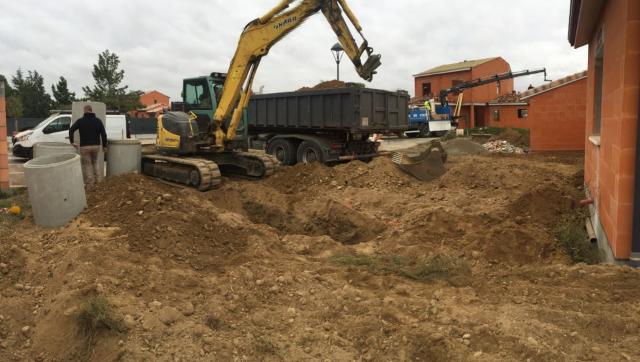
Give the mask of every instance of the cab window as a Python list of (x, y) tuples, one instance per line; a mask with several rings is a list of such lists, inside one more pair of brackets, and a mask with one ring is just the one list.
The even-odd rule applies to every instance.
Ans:
[(63, 116), (65, 117), (60, 117), (56, 119), (50, 123), (43, 129), (43, 133), (48, 134), (64, 131), (68, 131), (70, 127), (71, 120), (71, 116)]
[(190, 109), (210, 109), (212, 108), (210, 95), (209, 94), (208, 85), (206, 79), (199, 80), (194, 80), (189, 82), (185, 84), (184, 95), (185, 93), (185, 101)]

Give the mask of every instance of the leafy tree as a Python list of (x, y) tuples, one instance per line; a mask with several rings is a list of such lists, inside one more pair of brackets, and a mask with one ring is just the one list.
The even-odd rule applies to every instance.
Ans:
[(64, 77), (61, 76), (57, 84), (51, 86), (53, 96), (55, 100), (54, 105), (57, 108), (65, 107), (70, 105), (76, 100), (75, 93), (69, 91), (67, 81)]
[(36, 71), (28, 71), (25, 78), (21, 69), (18, 69), (15, 76), (12, 77), (12, 82), (23, 109), (23, 117), (43, 117), (48, 116), (52, 101), (50, 97), (45, 90), (43, 77)]
[(94, 87), (84, 86), (83, 90), (87, 98), (93, 101), (100, 101), (106, 104), (108, 109), (120, 109), (126, 98), (128, 85), (121, 86), (124, 76), (124, 70), (118, 70), (120, 61), (118, 56), (108, 50), (106, 50), (98, 55), (98, 63), (94, 64), (92, 73), (95, 83)]
[(23, 113), (23, 106), (20, 97), (16, 95), (13, 95), (6, 98), (6, 108), (7, 116), (10, 118), (17, 118), (22, 117)]
[(137, 90), (138, 91), (132, 91), (128, 92), (125, 96), (121, 97), (120, 110), (126, 112), (138, 109), (144, 107), (140, 101), (140, 97), (145, 92)]

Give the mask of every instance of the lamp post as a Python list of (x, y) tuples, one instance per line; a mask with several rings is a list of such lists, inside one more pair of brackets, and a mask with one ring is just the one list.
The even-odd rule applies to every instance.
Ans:
[(340, 62), (344, 54), (344, 51), (340, 43), (336, 43), (331, 49), (332, 53), (337, 65), (337, 78), (338, 82), (340, 80), (339, 75), (339, 70)]

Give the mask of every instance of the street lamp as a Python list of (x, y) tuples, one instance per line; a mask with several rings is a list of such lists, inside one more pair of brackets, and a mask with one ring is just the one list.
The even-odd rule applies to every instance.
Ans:
[(332, 53), (337, 65), (337, 78), (338, 82), (340, 80), (339, 75), (339, 68), (340, 62), (344, 54), (344, 51), (340, 43), (336, 43), (331, 49)]

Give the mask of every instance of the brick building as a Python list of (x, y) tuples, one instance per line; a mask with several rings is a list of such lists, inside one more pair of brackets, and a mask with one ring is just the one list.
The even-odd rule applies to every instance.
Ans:
[(587, 101), (585, 147), (585, 181), (589, 195), (593, 200), (591, 222), (597, 234), (599, 245), (606, 253), (608, 261), (632, 259), (640, 257), (640, 161), (638, 144), (640, 91), (640, 0), (571, 0), (571, 9), (569, 23), (569, 42), (576, 48), (588, 45), (588, 76), (586, 97)]
[(8, 152), (7, 135), (6, 112), (6, 106), (4, 82), (0, 82), (0, 190), (5, 190), (9, 189), (9, 173)]
[(155, 118), (156, 114), (162, 112), (163, 109), (168, 109), (170, 106), (170, 97), (158, 91), (154, 90), (141, 95), (139, 99), (140, 103), (145, 107), (129, 113), (130, 115), (137, 118)]
[(486, 126), (518, 128), (525, 128), (530, 130), (531, 151), (582, 151), (585, 147), (584, 139), (585, 135), (586, 102), (585, 95), (587, 91), (587, 72), (585, 71), (543, 85), (512, 96), (502, 97), (489, 102), (484, 117)]
[[(467, 60), (457, 63), (442, 65), (414, 75), (415, 96), (412, 100), (412, 104), (422, 105), (425, 99), (432, 98), (438, 98), (441, 89), (449, 88), (459, 83), (470, 81), (474, 79), (481, 78), (511, 71), (510, 64), (500, 57), (473, 60)], [(498, 83), (489, 84), (470, 89), (464, 91), (463, 104), (461, 115), (464, 121), (460, 122), (460, 127), (474, 127), (484, 124), (487, 104), (491, 100), (495, 99), (499, 96), (512, 93), (514, 89), (514, 82), (512, 78)], [(449, 95), (449, 102), (455, 104), (456, 95)]]

